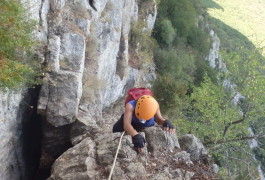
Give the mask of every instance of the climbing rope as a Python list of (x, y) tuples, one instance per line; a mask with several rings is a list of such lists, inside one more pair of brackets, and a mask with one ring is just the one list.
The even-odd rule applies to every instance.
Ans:
[(108, 180), (112, 180), (111, 179), (113, 172), (116, 162), (117, 157), (121, 144), (123, 136), (125, 132), (124, 130), (120, 138), (120, 139), (116, 152), (112, 167), (109, 175)]

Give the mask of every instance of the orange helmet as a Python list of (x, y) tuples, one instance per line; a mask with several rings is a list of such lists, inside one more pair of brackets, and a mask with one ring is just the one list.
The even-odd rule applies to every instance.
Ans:
[(135, 113), (136, 117), (140, 120), (142, 119), (147, 120), (151, 119), (154, 116), (158, 109), (158, 103), (152, 96), (148, 95), (142, 95), (138, 100), (136, 104)]

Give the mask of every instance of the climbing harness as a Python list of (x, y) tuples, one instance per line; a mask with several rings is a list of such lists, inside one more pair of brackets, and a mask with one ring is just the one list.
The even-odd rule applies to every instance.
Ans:
[(121, 144), (123, 136), (125, 133), (125, 132), (124, 130), (120, 138), (120, 139), (116, 152), (112, 167), (109, 175), (108, 180), (112, 180), (111, 179), (113, 172), (116, 162), (117, 157)]

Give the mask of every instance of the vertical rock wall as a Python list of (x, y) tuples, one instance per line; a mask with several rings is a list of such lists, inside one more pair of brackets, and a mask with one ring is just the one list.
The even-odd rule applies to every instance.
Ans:
[[(73, 127), (80, 129), (80, 126), (89, 127), (97, 127), (101, 118), (103, 109), (109, 106), (123, 96), (126, 89), (131, 87), (140, 85), (140, 82), (151, 80), (144, 77), (147, 76), (153, 78), (155, 74), (153, 70), (147, 73), (129, 66), (129, 36), (131, 23), (139, 19), (145, 19), (146, 23), (146, 29), (151, 30), (154, 24), (156, 16), (156, 11), (155, 2), (151, 3), (152, 7), (152, 11), (148, 11), (143, 14), (139, 14), (139, 8), (136, 0), (100, 0), (93, 2), (98, 11), (93, 10), (89, 4), (89, 0), (20, 0), (29, 5), (32, 18), (38, 22), (38, 26), (35, 32), (35, 36), (40, 40), (43, 51), (39, 54), (43, 61), (45, 68), (45, 75), (39, 98), (38, 107), (38, 112), (42, 117), (43, 132), (42, 151), (52, 159), (57, 157), (63, 152), (71, 146), (70, 141), (71, 134)], [(0, 136), (3, 141), (1, 141), (0, 160), (1, 164), (0, 169), (1, 179), (21, 179), (25, 178), (25, 170), (23, 167), (25, 164), (22, 159), (22, 142), (21, 138), (22, 120), (17, 114), (23, 114), (22, 109), (19, 108), (22, 98), (21, 93), (10, 93), (0, 93), (1, 105), (0, 114), (1, 129)]]
[[(93, 1), (97, 11), (92, 8), (87, 0), (50, 0), (50, 8), (47, 14), (47, 8), (41, 11), (40, 18), (43, 23), (41, 34), (45, 34), (46, 24), (48, 28), (47, 37), (47, 52), (45, 61), (47, 67), (39, 99), (38, 112), (42, 115), (44, 124), (43, 131), (43, 151), (51, 156), (55, 158), (63, 152), (69, 147), (72, 125), (76, 128), (80, 128), (79, 124), (89, 127), (97, 127), (100, 123), (103, 109), (109, 106), (123, 96), (125, 89), (139, 85), (140, 73), (142, 78), (148, 74), (129, 66), (129, 36), (131, 24), (139, 19), (138, 5), (135, 0), (107, 0)], [(156, 7), (154, 2), (152, 2), (152, 12), (146, 12), (140, 16), (146, 20), (146, 29), (151, 30), (154, 24), (156, 16)], [(44, 0), (41, 7), (46, 7)], [(47, 18), (41, 15), (48, 14)]]
[[(37, 161), (25, 160), (26, 153), (30, 153), (33, 158), (34, 154), (37, 150), (35, 148), (35, 152), (31, 152), (32, 150), (30, 146), (31, 140), (27, 140), (23, 139), (27, 136), (32, 140), (31, 133), (25, 132), (27, 126), (34, 127), (30, 125), (29, 126), (31, 113), (33, 109), (29, 104), (29, 96), (26, 90), (22, 90), (14, 91), (16, 92), (10, 91), (0, 92), (0, 148), (0, 180), (8, 180), (10, 179), (15, 180), (20, 179), (24, 179), (28, 178), (28, 171), (32, 171), (26, 169), (29, 168), (26, 163), (33, 164)], [(39, 39), (45, 43), (47, 40), (47, 25), (46, 21), (49, 4), (49, 0), (31, 0), (33, 1), (25, 0), (20, 1), (24, 3), (31, 7), (31, 17), (37, 21), (37, 22), (41, 22), (37, 30), (36, 28), (35, 34)], [(29, 147), (24, 147), (26, 142), (28, 146)], [(34, 132), (34, 128), (29, 131)], [(36, 95), (32, 94), (30, 95), (33, 97)], [(44, 58), (43, 54), (41, 58)], [(25, 152), (27, 148), (28, 152)], [(35, 130), (40, 130), (36, 128)]]
[(9, 179), (19, 179), (24, 176), (24, 165), (23, 167), (24, 162), (22, 158), (21, 127), (22, 119), (21, 117), (17, 117), (19, 109), (19, 105), (22, 98), (20, 91), (16, 93), (6, 92), (0, 92), (0, 140), (1, 138), (0, 145), (0, 179), (6, 180)]

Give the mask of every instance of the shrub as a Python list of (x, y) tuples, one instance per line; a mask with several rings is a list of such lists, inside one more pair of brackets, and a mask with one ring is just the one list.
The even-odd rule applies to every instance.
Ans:
[(153, 85), (153, 91), (156, 98), (159, 101), (161, 110), (164, 112), (168, 112), (175, 109), (177, 107), (178, 107), (179, 100), (179, 96), (183, 96), (186, 93), (187, 85), (186, 83), (180, 80), (177, 80), (169, 74), (165, 74), (157, 77), (157, 78)]
[(157, 45), (155, 40), (152, 36), (151, 38), (151, 31), (144, 29), (146, 28), (146, 24), (143, 20), (139, 20), (139, 21), (132, 23), (131, 28), (130, 34), (129, 38), (130, 37), (129, 41), (132, 48), (135, 51), (133, 55), (140, 59), (138, 63), (141, 68), (147, 67), (144, 65), (152, 65), (153, 63), (153, 51)]
[(209, 34), (202, 30), (198, 28), (193, 28), (189, 33), (187, 38), (187, 42), (193, 49), (197, 50), (198, 53), (205, 56), (206, 55), (209, 53), (210, 45), (210, 38)]
[(169, 45), (173, 42), (176, 36), (176, 30), (172, 25), (171, 21), (167, 19), (166, 19), (162, 20), (162, 21), (158, 23), (158, 26), (156, 30), (157, 31), (156, 36), (156, 38), (161, 45), (165, 44), (166, 45), (168, 46)]
[(196, 11), (191, 0), (177, 0), (179, 1), (173, 0), (161, 0), (160, 5), (158, 9), (158, 18), (160, 19), (164, 19), (168, 18), (171, 22), (173, 26), (177, 31), (177, 34), (185, 39), (188, 35), (189, 32), (195, 25)]
[(197, 86), (201, 84), (203, 82), (205, 74), (207, 74), (211, 80), (214, 84), (217, 84), (217, 74), (216, 70), (213, 69), (206, 60), (202, 59), (197, 59), (195, 63), (196, 65), (195, 77), (194, 84)]
[(32, 55), (34, 45), (36, 44), (32, 33), (34, 29), (36, 23), (29, 19), (30, 15), (27, 10), (19, 0), (1, 0), (0, 3), (0, 61), (0, 89), (18, 87), (26, 83), (33, 84), (39, 82), (34, 78), (38, 73), (39, 64), (35, 61), (37, 60)]
[(162, 110), (167, 111), (176, 107), (180, 100), (180, 98), (183, 98), (187, 92), (189, 85), (193, 80), (193, 73), (195, 69), (194, 62), (194, 57), (186, 52), (185, 50), (179, 49), (158, 49), (155, 54), (155, 61), (159, 75), (154, 84), (153, 88), (154, 92), (158, 99), (161, 103)]
[(34, 41), (32, 37), (32, 31), (34, 30), (35, 22), (30, 20), (29, 15), (26, 9), (19, 0), (1, 0), (0, 3), (0, 40), (1, 38), (0, 45), (0, 54), (5, 56), (11, 59), (15, 59), (17, 54), (16, 55), (17, 50), (19, 52), (31, 50)]

